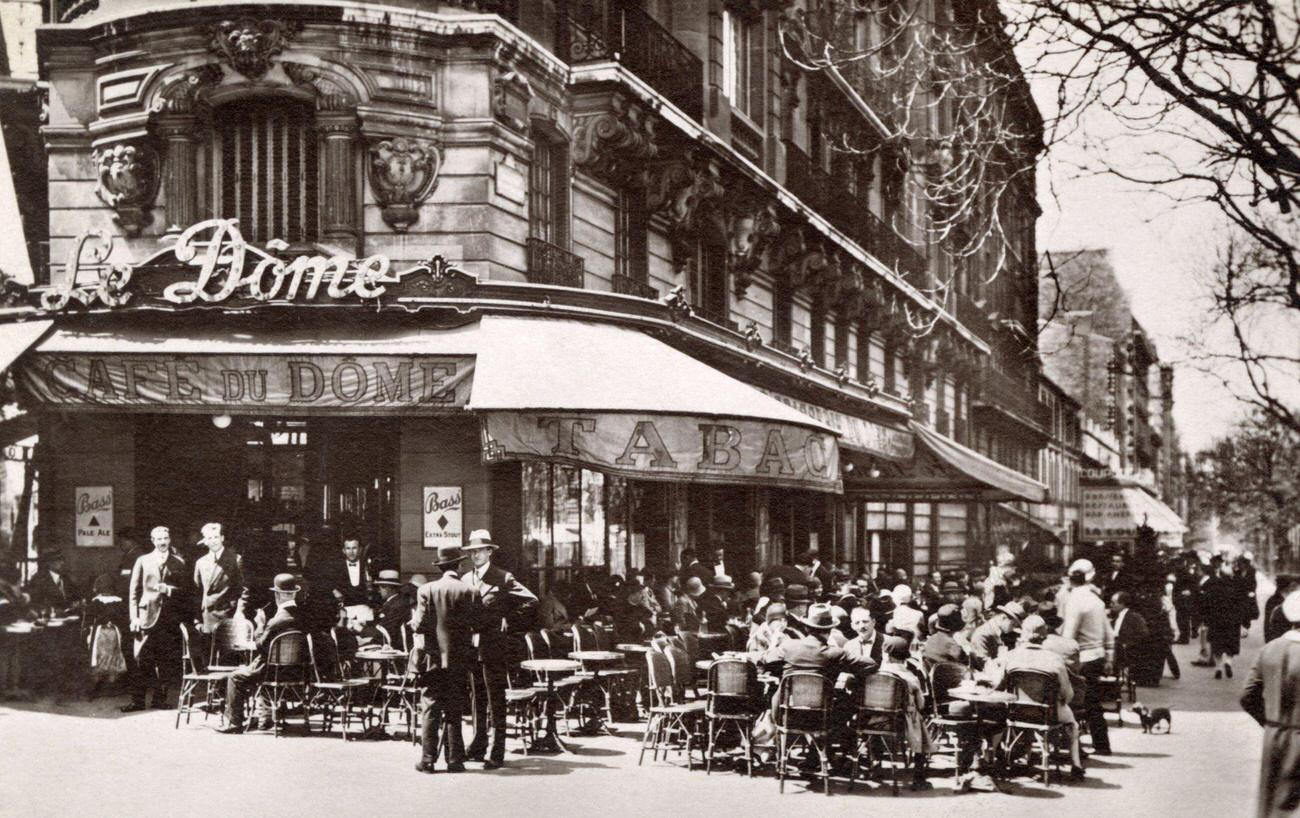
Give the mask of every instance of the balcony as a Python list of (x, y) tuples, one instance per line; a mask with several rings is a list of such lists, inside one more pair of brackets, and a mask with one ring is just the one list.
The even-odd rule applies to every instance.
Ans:
[(583, 17), (569, 16), (562, 22), (558, 47), (559, 56), (571, 64), (611, 61), (619, 62), (694, 119), (701, 119), (704, 94), (702, 61), (645, 11), (629, 4), (612, 3), (605, 13), (592, 13)]
[(622, 274), (614, 274), (612, 282), (613, 291), (619, 294), (628, 295), (655, 301), (659, 300), (659, 291), (645, 283), (632, 277)]
[(955, 314), (959, 322), (979, 336), (987, 340), (992, 336), (992, 326), (988, 318), (987, 310), (977, 305), (973, 299), (962, 293), (955, 293)]
[(1051, 419), (1051, 407), (1039, 400), (1036, 390), (1030, 384), (993, 369), (986, 369), (981, 378), (979, 398), (973, 403), (973, 408), (979, 413), (993, 417), (995, 423), (1001, 420), (1009, 421), (1021, 430), (1030, 432), (1033, 437), (1043, 443), (1050, 439)]
[(580, 257), (544, 240), (530, 237), (527, 242), (527, 279), (530, 283), (577, 288), (583, 288), (585, 275), (584, 260)]

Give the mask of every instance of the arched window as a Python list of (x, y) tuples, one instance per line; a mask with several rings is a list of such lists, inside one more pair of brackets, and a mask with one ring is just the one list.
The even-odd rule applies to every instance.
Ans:
[(319, 238), (318, 153), (312, 105), (276, 98), (226, 104), (214, 112), (211, 187), (214, 212), (222, 217), (237, 219), (245, 239), (260, 244), (277, 237), (291, 243), (315, 241)]

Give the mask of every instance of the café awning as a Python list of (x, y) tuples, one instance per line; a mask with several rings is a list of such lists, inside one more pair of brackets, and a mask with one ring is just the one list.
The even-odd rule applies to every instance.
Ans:
[(1013, 500), (1018, 499), (1034, 503), (1042, 503), (1048, 501), (1048, 487), (918, 423), (913, 423), (912, 428), (916, 434), (918, 443), (954, 470), (987, 488), (983, 499)]
[(1134, 537), (1139, 526), (1146, 524), (1158, 534), (1185, 534), (1189, 529), (1173, 510), (1160, 500), (1139, 487), (1128, 485), (1082, 486), (1083, 504), (1082, 513), (1083, 535), (1090, 539), (1125, 539)]
[(568, 463), (642, 479), (754, 484), (837, 492), (841, 490), (836, 434), (830, 427), (640, 331), (614, 325), (571, 320), (488, 315), (480, 321), (478, 358), (470, 408), (484, 418), (484, 455), (492, 460), (531, 459)]
[(8, 370), (19, 357), (44, 337), (53, 325), (54, 321), (45, 320), (20, 323), (0, 324), (0, 374)]
[(915, 436), (915, 452), (908, 462), (893, 462), (875, 457), (863, 460), (850, 451), (848, 458), (854, 467), (847, 480), (846, 491), (864, 499), (925, 502), (982, 502), (1023, 500), (1034, 503), (1045, 502), (1049, 494), (1046, 486), (990, 459), (918, 423), (911, 423), (910, 427)]

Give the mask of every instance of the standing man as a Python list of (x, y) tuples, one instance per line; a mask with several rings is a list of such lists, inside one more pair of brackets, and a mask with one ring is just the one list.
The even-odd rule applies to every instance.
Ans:
[(1257, 810), (1259, 818), (1293, 816), (1300, 801), (1300, 726), (1300, 698), (1293, 694), (1300, 686), (1300, 591), (1291, 591), (1281, 606), (1283, 615), (1291, 625), (1291, 630), (1262, 648), (1249, 674), (1241, 700), (1241, 707), (1264, 728), (1264, 742)]
[(166, 527), (158, 526), (151, 530), (151, 540), (154, 550), (137, 558), (131, 570), (129, 586), (129, 625), (134, 637), (135, 670), (131, 679), (131, 703), (121, 708), (121, 712), (135, 712), (145, 709), (148, 690), (154, 688), (152, 707), (156, 709), (167, 709), (167, 680), (172, 676), (179, 651), (179, 629), (183, 624), (188, 592), (185, 562), (171, 550), (170, 530)]
[(436, 563), (441, 572), (439, 579), (422, 585), (417, 591), (411, 622), (415, 642), (413, 656), (417, 668), (421, 654), (428, 659), (421, 699), (422, 733), (422, 757), (415, 770), (426, 773), (434, 772), (439, 749), (438, 736), (440, 727), (445, 733), (447, 772), (463, 772), (465, 755), (461, 722), (463, 712), (466, 677), (474, 663), (473, 630), (483, 613), (478, 594), (460, 579), (461, 573), (471, 569), (470, 561), (460, 546), (440, 546)]
[(474, 567), (467, 579), (468, 583), (478, 594), (483, 610), (477, 636), (480, 667), (474, 678), (475, 734), (467, 753), (469, 760), (482, 760), (488, 748), (488, 720), (490, 716), (492, 731), (491, 750), (484, 764), (485, 769), (496, 769), (504, 765), (506, 723), (505, 696), (507, 671), (514, 658), (511, 635), (528, 627), (539, 604), (538, 598), (509, 573), (491, 564), (491, 558), (497, 547), (486, 529), (472, 531), (465, 549)]
[(350, 537), (343, 540), (342, 551), (343, 560), (337, 567), (331, 581), (332, 585), (331, 589), (335, 597), (344, 606), (364, 605), (368, 603), (371, 583), (368, 567), (364, 558), (359, 540), (355, 537)]
[(244, 582), (241, 558), (231, 549), (225, 547), (223, 525), (213, 522), (202, 526), (202, 543), (209, 551), (196, 561), (193, 581), (199, 595), (200, 624), (204, 633), (212, 633), (220, 622), (233, 616), (244, 589)]
[[(292, 631), (304, 631), (304, 626), (297, 607), (298, 581), (291, 573), (281, 573), (274, 577), (272, 589), (277, 610), (257, 635), (257, 654), (250, 663), (235, 670), (227, 679), (226, 702), (226, 715), (227, 725), (219, 731), (226, 734), (242, 732), (244, 728), (245, 704), (250, 693), (264, 677), (269, 647), (278, 635)], [(265, 730), (271, 725), (265, 716), (262, 726)]]
[(1084, 708), (1095, 755), (1110, 756), (1109, 733), (1101, 700), (1099, 678), (1110, 673), (1114, 665), (1114, 636), (1102, 602), (1091, 582), (1096, 572), (1090, 560), (1080, 559), (1072, 563), (1068, 571), (1071, 588), (1063, 618), (1062, 636), (1076, 641), (1079, 647), (1080, 673), (1086, 682)]
[(383, 627), (395, 644), (401, 644), (401, 627), (410, 620), (413, 607), (410, 600), (400, 592), (402, 585), (399, 572), (393, 569), (380, 570), (374, 584), (378, 591), (381, 601), (377, 624)]

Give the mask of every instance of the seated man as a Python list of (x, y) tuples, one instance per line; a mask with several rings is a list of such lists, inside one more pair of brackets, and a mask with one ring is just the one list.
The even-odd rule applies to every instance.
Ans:
[(939, 607), (933, 619), (934, 631), (925, 641), (922, 656), (926, 668), (942, 662), (953, 662), (963, 664), (967, 662), (966, 654), (953, 635), (964, 627), (964, 621), (960, 608), (956, 605), (949, 603)]
[(970, 655), (972, 666), (978, 670), (988, 662), (998, 658), (1005, 645), (1006, 637), (1014, 632), (1024, 617), (1024, 609), (1019, 603), (1012, 601), (998, 607), (989, 619), (976, 628), (970, 639)]
[(851, 655), (842, 649), (830, 646), (827, 640), (835, 622), (831, 606), (824, 603), (815, 603), (810, 606), (806, 617), (793, 617), (805, 633), (800, 639), (790, 639), (768, 649), (760, 660), (765, 664), (779, 664), (785, 674), (795, 670), (814, 670), (833, 680), (837, 680), (841, 674), (864, 675), (876, 669), (877, 664), (868, 657)]
[(1017, 646), (1000, 657), (987, 663), (984, 669), (984, 676), (997, 687), (1003, 686), (1014, 671), (1021, 670), (1031, 670), (1042, 671), (1056, 675), (1058, 681), (1057, 720), (1068, 725), (1070, 740), (1071, 776), (1077, 780), (1083, 778), (1084, 773), (1079, 746), (1078, 725), (1069, 705), (1074, 693), (1065, 660), (1058, 654), (1043, 647), (1043, 643), (1049, 633), (1046, 623), (1039, 615), (1031, 615), (1026, 618), (1020, 630), (1020, 640)]
[(374, 584), (381, 600), (377, 624), (384, 628), (394, 646), (402, 647), (402, 628), (409, 621), (413, 605), (410, 599), (401, 592), (402, 586), (399, 573), (396, 569), (384, 569), (379, 572)]
[[(227, 679), (226, 706), (226, 725), (220, 732), (229, 734), (244, 731), (244, 707), (249, 694), (261, 681), (264, 676), (269, 648), (276, 637), (286, 632), (303, 630), (303, 624), (299, 616), (296, 599), (299, 588), (295, 575), (282, 573), (274, 577), (273, 586), (276, 608), (274, 614), (257, 635), (257, 654), (250, 663), (235, 670)], [(271, 725), (265, 720), (261, 726), (265, 729)]]
[(850, 627), (856, 635), (844, 645), (844, 650), (851, 655), (865, 657), (878, 664), (882, 662), (884, 638), (878, 633), (870, 610), (865, 607), (859, 606), (853, 608), (850, 615)]
[(907, 742), (915, 756), (914, 773), (912, 788), (916, 790), (932, 789), (932, 785), (926, 781), (926, 768), (927, 754), (933, 750), (932, 741), (927, 729), (923, 712), (924, 692), (922, 684), (909, 660), (910, 656), (910, 631), (900, 635), (884, 637), (883, 660), (880, 672), (902, 679), (907, 685), (909, 694), (905, 706), (905, 718)]

